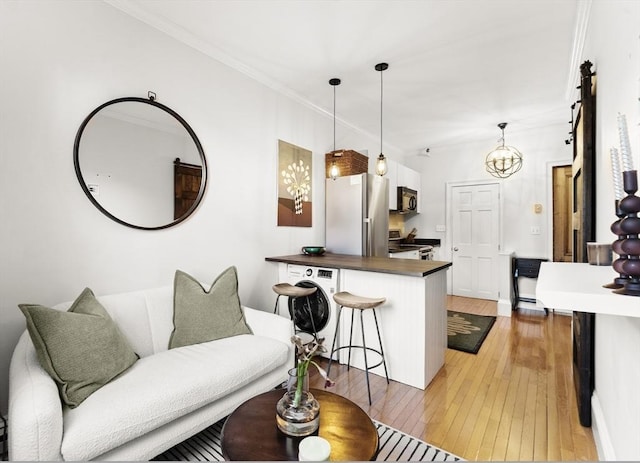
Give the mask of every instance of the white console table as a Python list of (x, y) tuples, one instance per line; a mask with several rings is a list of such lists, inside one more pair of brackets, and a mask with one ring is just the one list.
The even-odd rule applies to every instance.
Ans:
[(640, 297), (626, 296), (613, 293), (611, 289), (604, 288), (603, 285), (610, 283), (619, 275), (609, 266), (597, 266), (581, 263), (542, 262), (536, 288), (536, 297), (546, 308), (561, 309), (610, 315), (636, 317), (640, 317)]
[[(580, 349), (583, 353), (578, 353), (574, 350), (573, 367), (579, 415), (582, 423), (585, 414), (591, 415), (598, 447), (602, 449), (602, 460), (638, 460), (640, 456), (640, 445), (636, 442), (640, 431), (640, 399), (637, 394), (640, 378), (636, 366), (640, 352), (640, 297), (619, 295), (601, 286), (611, 282), (619, 275), (609, 266), (595, 266), (584, 263), (556, 263), (546, 262), (541, 265), (535, 297), (547, 307), (574, 311), (573, 318), (574, 325), (589, 321), (588, 312), (595, 314), (594, 339), (591, 343), (592, 351)], [(576, 329), (572, 327), (575, 350)], [(594, 387), (591, 391), (587, 387), (591, 381)], [(581, 334), (588, 329), (577, 329)], [(592, 364), (593, 368), (590, 372), (588, 363)]]

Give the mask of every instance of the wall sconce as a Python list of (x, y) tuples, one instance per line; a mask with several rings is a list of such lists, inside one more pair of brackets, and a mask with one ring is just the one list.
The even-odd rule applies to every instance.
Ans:
[(488, 154), (485, 161), (486, 169), (492, 176), (499, 178), (505, 178), (509, 177), (521, 169), (522, 165), (522, 154), (514, 147), (505, 145), (504, 130), (507, 125), (506, 121), (497, 125), (502, 130), (501, 144)]

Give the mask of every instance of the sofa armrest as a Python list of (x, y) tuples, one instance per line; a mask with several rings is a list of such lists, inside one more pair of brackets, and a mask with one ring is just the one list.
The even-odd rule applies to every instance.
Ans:
[(57, 386), (54, 381), (41, 366), (28, 333), (25, 331), (19, 340), (13, 354), (10, 367), (9, 382), (9, 409), (8, 422), (11, 429), (8, 434), (9, 454), (9, 459), (13, 461), (18, 460), (62, 460), (61, 449), (63, 430), (63, 417), (62, 406)]
[(243, 307), (246, 321), (254, 334), (260, 336), (270, 337), (286, 343), (289, 348), (289, 358), (286, 365), (294, 365), (294, 349), (291, 340), (293, 334), (293, 326), (291, 320), (275, 314), (247, 307)]

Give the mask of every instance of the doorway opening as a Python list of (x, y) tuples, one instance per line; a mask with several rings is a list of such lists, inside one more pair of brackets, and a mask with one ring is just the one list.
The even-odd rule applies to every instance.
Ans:
[(553, 231), (553, 262), (572, 262), (573, 258), (573, 230), (572, 217), (573, 203), (572, 194), (573, 186), (571, 165), (552, 166), (552, 195), (553, 217), (552, 229)]

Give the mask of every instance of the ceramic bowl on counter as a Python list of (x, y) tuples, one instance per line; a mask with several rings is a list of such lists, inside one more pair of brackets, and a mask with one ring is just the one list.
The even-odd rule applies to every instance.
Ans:
[(325, 250), (325, 248), (321, 246), (305, 246), (303, 247), (302, 248), (302, 253), (308, 255), (320, 255), (324, 254)]

